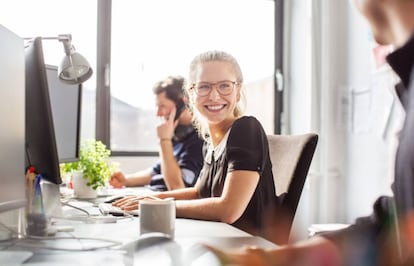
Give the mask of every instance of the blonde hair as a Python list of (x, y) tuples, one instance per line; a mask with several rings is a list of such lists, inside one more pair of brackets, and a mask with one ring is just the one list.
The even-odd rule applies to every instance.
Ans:
[[(190, 66), (189, 76), (187, 82), (189, 83), (186, 85), (187, 93), (190, 94), (189, 90), (196, 81), (198, 66), (203, 64), (207, 62), (215, 61), (226, 62), (230, 65), (236, 76), (236, 81), (241, 85), (240, 92), (240, 99), (235, 108), (233, 112), (234, 116), (237, 118), (242, 116), (244, 111), (245, 103), (245, 95), (243, 89), (243, 75), (240, 67), (236, 59), (230, 54), (226, 52), (222, 51), (213, 50), (202, 53), (198, 55), (191, 61)], [(196, 109), (194, 99), (193, 97), (189, 97), (189, 108), (193, 115), (193, 125), (197, 130), (201, 138), (205, 140), (208, 139), (208, 126), (206, 121)]]

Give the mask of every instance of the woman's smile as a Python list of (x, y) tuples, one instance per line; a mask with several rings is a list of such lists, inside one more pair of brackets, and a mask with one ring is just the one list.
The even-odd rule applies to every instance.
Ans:
[(224, 104), (215, 104), (213, 105), (204, 105), (204, 107), (210, 111), (215, 112), (217, 112), (222, 110), (228, 105)]

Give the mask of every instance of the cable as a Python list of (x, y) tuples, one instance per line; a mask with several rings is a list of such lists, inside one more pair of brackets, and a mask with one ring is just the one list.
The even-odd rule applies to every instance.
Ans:
[(29, 145), (26, 141), (25, 146), (25, 150), (27, 161), (29, 166), (32, 166), (30, 158), (31, 158), (29, 151)]
[[(92, 237), (78, 237), (74, 236), (66, 237), (61, 236), (59, 237), (37, 236), (29, 235), (24, 235), (17, 232), (0, 221), (0, 226), (4, 227), (8, 231), (12, 233), (11, 238), (4, 241), (5, 242), (13, 242), (14, 246), (18, 246), (40, 248), (52, 250), (69, 251), (90, 251), (100, 249), (105, 249), (114, 247), (122, 245), (122, 242), (117, 241), (109, 239), (98, 238)], [(81, 241), (85, 240), (98, 241), (109, 242), (109, 244), (103, 246), (84, 248), (86, 247), (78, 248), (63, 248), (46, 246), (42, 246), (37, 242), (33, 244), (25, 242), (23, 240), (62, 240), (65, 239), (78, 240), (82, 245)]]
[(86, 213), (88, 217), (91, 216), (89, 212), (88, 211), (84, 209), (73, 205), (67, 202), (63, 201), (61, 201), (62, 204), (69, 207), (73, 208), (82, 212)]
[[(109, 216), (98, 216), (92, 215), (86, 210), (82, 208), (72, 205), (67, 202), (62, 201), (62, 204), (73, 208), (77, 210), (81, 211), (87, 214), (87, 218), (91, 218), (91, 220), (85, 220), (85, 222), (91, 221), (92, 222), (98, 222), (100, 221), (105, 222), (104, 219), (97, 218), (100, 217), (107, 217)], [(116, 220), (120, 220), (129, 218), (133, 218), (134, 216), (125, 211), (123, 213), (123, 217), (117, 217)], [(72, 218), (62, 217), (56, 217), (54, 218), (63, 219), (74, 220), (74, 219)], [(75, 219), (76, 220), (78, 220), (79, 219)], [(111, 216), (110, 217), (114, 217), (112, 216)]]

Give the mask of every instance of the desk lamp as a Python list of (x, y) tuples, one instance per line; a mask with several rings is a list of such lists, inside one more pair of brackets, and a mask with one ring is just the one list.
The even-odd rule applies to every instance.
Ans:
[[(58, 40), (62, 42), (64, 47), (65, 55), (62, 60), (58, 68), (58, 76), (61, 81), (68, 84), (78, 84), (82, 83), (87, 80), (92, 76), (93, 71), (89, 63), (86, 58), (77, 52), (72, 44), (72, 36), (69, 34), (62, 34), (57, 37), (40, 37), (41, 39), (50, 40)], [(25, 40), (34, 38), (24, 38)]]

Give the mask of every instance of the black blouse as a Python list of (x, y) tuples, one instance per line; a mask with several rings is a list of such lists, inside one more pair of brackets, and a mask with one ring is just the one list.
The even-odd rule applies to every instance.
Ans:
[(197, 186), (201, 198), (213, 197), (217, 197), (221, 196), (227, 173), (238, 170), (242, 170), (257, 171), (260, 176), (259, 182), (251, 199), (247, 207), (241, 216), (233, 225), (243, 230), (253, 234), (259, 234), (263, 227), (266, 214), (269, 208), (275, 209), (276, 197), (268, 145), (267, 137), (263, 128), (258, 120), (251, 116), (245, 116), (236, 120), (227, 134), (220, 144), (214, 150), (211, 144), (206, 144), (204, 158), (204, 164), (200, 174)]

